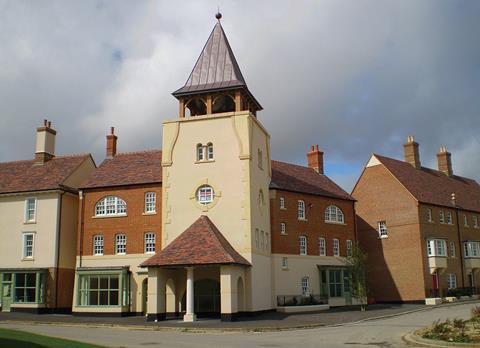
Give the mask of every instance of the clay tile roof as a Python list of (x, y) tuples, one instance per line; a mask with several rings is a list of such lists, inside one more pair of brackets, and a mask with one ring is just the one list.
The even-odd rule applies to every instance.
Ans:
[(277, 189), (296, 192), (330, 197), (349, 200), (355, 200), (352, 196), (345, 191), (325, 175), (318, 173), (312, 169), (307, 167), (272, 160), (272, 178), (270, 186), (270, 189)]
[(406, 162), (378, 155), (373, 155), (386, 167), (417, 200), (424, 203), (445, 206), (453, 207), (452, 200), (452, 193), (455, 193), (456, 202), (456, 206), (463, 209), (480, 212), (480, 186), (475, 180), (454, 175), (449, 177), (440, 171), (428, 168), (415, 169), (412, 165)]
[(82, 188), (94, 188), (120, 186), (139, 184), (162, 183), (162, 169), (161, 164), (162, 154), (161, 150), (153, 150), (148, 151), (125, 153), (120, 153), (113, 157), (105, 159), (102, 163), (91, 175), (82, 186)]
[(236, 251), (208, 217), (202, 215), (188, 228), (165, 248), (141, 264), (141, 267), (157, 267), (180, 266), (206, 265), (221, 264), (236, 264), (250, 266), (251, 264)]
[(49, 190), (62, 188), (63, 182), (77, 169), (80, 164), (90, 157), (89, 153), (80, 155), (72, 155), (55, 157), (43, 164), (35, 164), (35, 160), (27, 160), (11, 162), (6, 162), (0, 163), (0, 193), (10, 193)]

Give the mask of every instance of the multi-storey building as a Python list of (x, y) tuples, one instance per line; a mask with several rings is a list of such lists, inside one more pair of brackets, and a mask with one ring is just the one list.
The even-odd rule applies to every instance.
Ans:
[(112, 127), (111, 134), (107, 135), (107, 157), (82, 186), (80, 193), (81, 208), (79, 217), (76, 280), (76, 288), (73, 304), (73, 314), (98, 312), (111, 314), (146, 313), (146, 298), (147, 276), (146, 270), (139, 268), (140, 264), (154, 254), (161, 246), (161, 151), (149, 151), (125, 153), (116, 153), (117, 145), (117, 138)]
[(35, 159), (0, 163), (0, 306), (2, 311), (65, 312), (71, 310), (75, 264), (76, 232), (78, 209), (78, 186), (95, 169), (95, 163), (90, 155), (55, 156), (55, 143), (56, 131), (51, 128), (51, 123), (46, 121), (37, 131)]
[[(350, 303), (346, 257), (355, 238), (354, 199), (323, 174), (323, 153), (315, 146), (308, 154), (309, 168), (270, 160), (270, 136), (256, 115), (262, 108), (247, 87), (219, 20), (213, 30), (185, 86), (172, 94), (179, 100), (179, 116), (163, 123), (163, 151), (125, 154), (110, 153), (116, 148), (116, 138), (112, 133), (107, 140), (108, 157), (83, 186), (77, 262), (76, 294), (73, 311), (122, 314), (147, 312), (149, 321), (163, 319), (168, 314), (182, 313), (185, 321), (194, 321), (197, 313), (220, 313), (223, 320), (232, 320), (240, 313), (270, 310), (277, 307), (277, 298), (290, 295), (330, 297), (332, 306)], [(150, 193), (155, 193), (155, 214), (147, 214)]]
[(370, 158), (354, 189), (352, 194), (357, 201), (358, 229), (358, 240), (368, 254), (368, 278), (371, 297), (377, 301), (415, 301), (446, 296), (459, 288), (469, 288), (463, 291), (473, 293), (480, 282), (477, 277), (480, 266), (480, 186), (476, 181), (453, 174), (451, 159), (451, 155), (443, 145), (437, 155), (438, 163), (438, 171), (421, 166), (418, 143), (410, 136), (404, 146), (405, 154), (405, 162), (374, 154)]

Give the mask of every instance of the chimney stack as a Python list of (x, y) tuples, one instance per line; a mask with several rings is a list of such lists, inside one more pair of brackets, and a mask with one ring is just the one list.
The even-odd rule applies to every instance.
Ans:
[(45, 119), (43, 126), (37, 128), (36, 142), (35, 159), (36, 164), (43, 164), (47, 162), (55, 156), (55, 141), (56, 131), (51, 128), (51, 122)]
[(451, 153), (448, 152), (445, 146), (441, 146), (438, 155), (437, 153), (438, 165), (438, 170), (443, 172), (445, 175), (449, 176), (449, 177), (453, 175), (453, 172), (451, 160)]
[(419, 152), (419, 145), (418, 143), (414, 141), (414, 137), (410, 135), (410, 136), (407, 137), (407, 142), (404, 146), (405, 162), (407, 162), (417, 169), (420, 169), (421, 167), (420, 157)]
[(324, 174), (323, 156), (323, 152), (319, 150), (319, 146), (317, 145), (312, 145), (310, 149), (307, 153), (308, 167), (315, 170), (316, 172), (320, 174)]
[(114, 133), (114, 127), (111, 127), (110, 134), (107, 135), (107, 141), (106, 154), (107, 158), (112, 158), (116, 155), (117, 151), (117, 137)]

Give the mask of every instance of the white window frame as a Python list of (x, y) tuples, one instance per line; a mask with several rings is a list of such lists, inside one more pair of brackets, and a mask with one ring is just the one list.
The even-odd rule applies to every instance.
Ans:
[(431, 208), (427, 208), (427, 222), (433, 222), (433, 213)]
[[(25, 212), (24, 221), (27, 223), (32, 223), (36, 222), (37, 202), (37, 198), (35, 197), (29, 197), (25, 199)], [(33, 218), (30, 218), (30, 215), (31, 209), (29, 205), (30, 201), (33, 201)]]
[(307, 237), (305, 236), (300, 236), (299, 239), (299, 255), (307, 255), (308, 253), (308, 251), (307, 246), (308, 248), (307, 241)]
[(451, 241), (450, 244), (450, 257), (455, 258), (456, 256), (456, 249), (455, 242)]
[(463, 243), (463, 253), (465, 258), (480, 258), (480, 242), (476, 241), (468, 241)]
[(302, 295), (305, 296), (310, 296), (310, 290), (309, 281), (309, 277), (307, 276), (303, 276), (301, 280), (301, 287)]
[(117, 196), (105, 196), (95, 204), (95, 216), (127, 216), (127, 205), (125, 201), (121, 198)]
[(463, 215), (464, 219), (464, 227), (469, 227), (468, 218), (469, 217), (465, 214)]
[(156, 213), (156, 192), (151, 191), (145, 193), (145, 208), (144, 212), (148, 214)]
[(334, 238), (333, 241), (333, 256), (339, 257), (340, 255), (340, 244), (338, 239)]
[(319, 255), (322, 256), (326, 256), (326, 239), (324, 237), (320, 237), (319, 240)]
[(475, 228), (479, 228), (478, 217), (479, 216), (474, 215), (473, 218), (473, 227)]
[(215, 192), (212, 186), (208, 185), (202, 185), (197, 189), (196, 198), (198, 203), (203, 205), (207, 205), (212, 203), (214, 200), (215, 196)]
[(447, 214), (446, 223), (451, 225), (453, 224), (452, 213), (449, 211), (447, 211)]
[(206, 147), (206, 159), (209, 161), (213, 161), (214, 159), (214, 154), (213, 143), (209, 142)]
[(388, 230), (387, 225), (385, 220), (381, 221), (379, 221), (377, 222), (378, 228), (378, 232), (379, 238), (388, 238)]
[(281, 268), (284, 269), (288, 269), (288, 258), (286, 257), (282, 257), (281, 262)]
[(270, 250), (270, 234), (267, 230), (267, 232), (265, 232), (265, 249), (268, 253)]
[(344, 214), (342, 210), (338, 207), (334, 205), (329, 205), (325, 210), (324, 214), (325, 222), (330, 223), (336, 223), (343, 224), (344, 222)]
[(441, 224), (445, 224), (445, 213), (442, 209), (439, 213), (439, 223)]
[(280, 197), (279, 199), (280, 209), (286, 209), (285, 206), (285, 199), (284, 197)]
[(456, 274), (447, 274), (447, 288), (450, 289), (456, 289), (457, 287), (457, 285)]
[(199, 162), (204, 161), (206, 157), (205, 154), (205, 147), (201, 144), (197, 144), (196, 149), (196, 158), (197, 162)]
[(156, 251), (156, 236), (154, 232), (146, 232), (144, 235), (144, 252), (147, 254), (154, 254)]
[(284, 235), (288, 234), (286, 232), (286, 223), (282, 222), (280, 224), (280, 234)]
[(437, 239), (433, 238), (435, 239), (428, 239), (427, 242), (427, 256), (430, 257), (447, 257), (447, 249), (446, 240), (442, 239)]
[(127, 245), (127, 238), (125, 234), (121, 233), (115, 235), (115, 254), (118, 255), (125, 255), (127, 252), (126, 243)]
[(98, 256), (102, 256), (104, 253), (104, 237), (102, 234), (98, 234), (93, 236), (93, 255)]
[[(26, 259), (30, 260), (34, 259), (35, 236), (35, 232), (24, 232), (22, 235), (22, 259)], [(28, 246), (27, 244), (27, 237), (31, 237), (31, 242)]]
[(346, 240), (346, 253), (347, 257), (351, 257), (353, 254), (353, 245), (352, 240)]
[(305, 201), (301, 200), (298, 200), (297, 203), (297, 216), (299, 220), (304, 220), (306, 219), (305, 206)]

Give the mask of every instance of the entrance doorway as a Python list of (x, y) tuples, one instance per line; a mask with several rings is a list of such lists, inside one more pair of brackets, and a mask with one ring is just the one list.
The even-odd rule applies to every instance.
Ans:
[[(219, 281), (211, 279), (202, 279), (194, 282), (194, 311), (197, 316), (209, 316), (213, 315), (217, 316), (220, 312), (220, 285)], [(182, 300), (182, 309), (186, 308), (186, 294), (184, 293)]]
[(9, 312), (11, 307), (12, 299), (12, 273), (3, 273), (2, 276), (1, 291), (2, 289), (2, 311)]
[(436, 272), (432, 274), (432, 297), (436, 297), (434, 298), (440, 297), (439, 284), (438, 276), (437, 272)]

